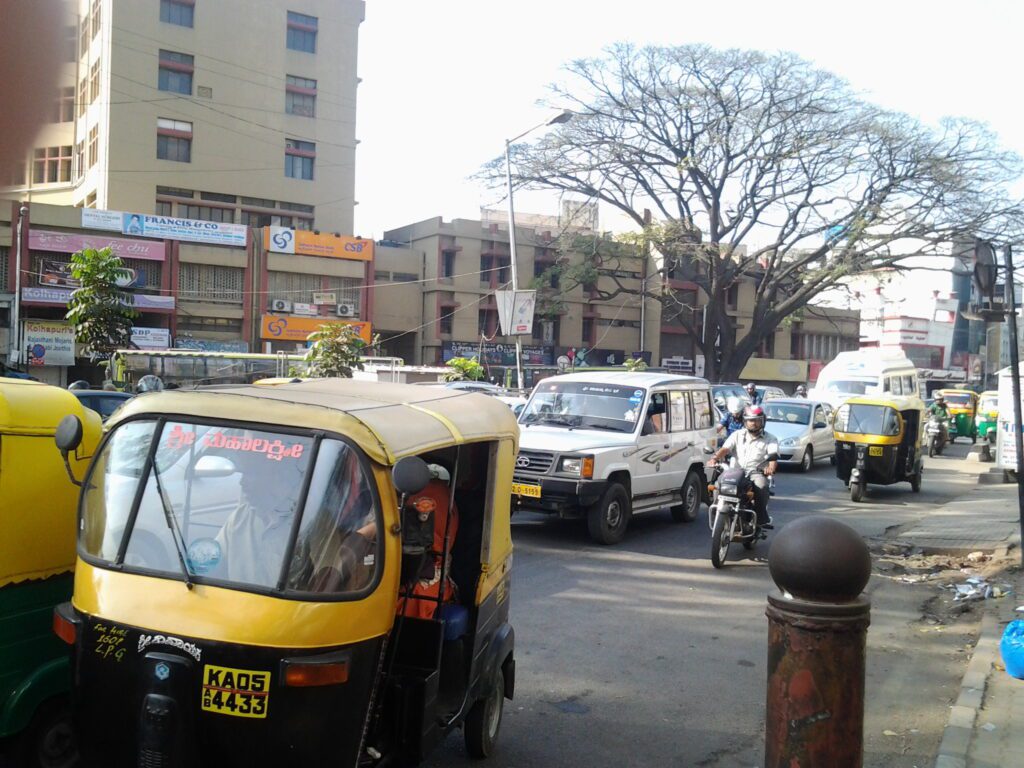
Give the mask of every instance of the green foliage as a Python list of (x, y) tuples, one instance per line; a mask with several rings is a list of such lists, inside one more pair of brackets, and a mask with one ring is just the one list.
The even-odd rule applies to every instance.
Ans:
[(72, 275), (80, 284), (69, 299), (66, 317), (74, 325), (77, 342), (81, 343), (92, 360), (107, 359), (116, 349), (130, 347), (131, 329), (138, 312), (132, 307), (130, 295), (119, 287), (118, 283), (127, 281), (132, 273), (124, 267), (120, 258), (109, 247), (98, 250), (87, 248), (71, 256)]
[(361, 358), (366, 348), (379, 342), (376, 335), (369, 345), (359, 336), (359, 325), (347, 323), (322, 324), (319, 330), (312, 333), (307, 338), (312, 344), (305, 357), (307, 368), (305, 376), (312, 378), (323, 378), (332, 377), (351, 378), (354, 370), (364, 370)]
[(641, 358), (631, 358), (624, 361), (624, 366), (628, 372), (636, 373), (645, 371), (648, 367), (647, 363)]
[(442, 376), (444, 381), (454, 381), (465, 380), (478, 381), (484, 379), (485, 375), (485, 370), (476, 357), (469, 358), (456, 357), (449, 360), (446, 365), (450, 370)]

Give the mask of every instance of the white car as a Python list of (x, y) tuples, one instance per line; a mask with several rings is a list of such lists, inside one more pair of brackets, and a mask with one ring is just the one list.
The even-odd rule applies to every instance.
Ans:
[(766, 431), (778, 439), (780, 463), (798, 465), (802, 471), (809, 471), (817, 460), (835, 456), (835, 444), (832, 427), (833, 410), (828, 403), (800, 398), (779, 398), (770, 400), (762, 405), (766, 415)]
[(585, 518), (592, 538), (603, 545), (621, 541), (633, 513), (670, 507), (675, 521), (688, 522), (696, 518), (702, 500), (706, 500), (705, 449), (715, 447), (716, 435), (710, 386), (705, 379), (659, 373), (593, 372), (553, 376), (538, 383), (520, 417), (520, 447), (514, 471), (513, 500), (515, 508), (555, 514), (565, 518)]

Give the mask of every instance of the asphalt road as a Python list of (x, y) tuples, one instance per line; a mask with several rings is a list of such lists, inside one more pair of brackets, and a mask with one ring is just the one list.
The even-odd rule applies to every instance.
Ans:
[[(675, 524), (666, 510), (635, 517), (623, 543), (610, 548), (591, 544), (584, 524), (527, 513), (513, 517), (515, 555), (511, 614), (516, 631), (517, 680), (515, 701), (507, 702), (497, 754), (487, 762), (488, 768), (539, 766), (754, 766), (762, 764), (767, 622), (764, 615), (766, 594), (773, 588), (765, 560), (771, 539), (749, 553), (734, 544), (726, 568), (717, 572), (709, 562), (710, 538), (705, 510), (693, 524)], [(927, 596), (909, 586), (874, 577), (868, 588), (874, 604), (869, 642), (865, 764), (891, 768), (924, 765), (936, 749), (948, 712), (947, 706), (964, 668), (963, 644), (970, 641), (970, 626), (943, 636), (925, 635), (916, 623)], [(850, 524), (867, 538), (880, 538), (968, 490), (975, 483), (979, 465), (963, 460), (969, 446), (961, 443), (927, 464), (922, 493), (913, 495), (908, 484), (870, 488), (866, 501), (854, 505), (827, 460), (806, 474), (783, 470), (770, 508), (777, 530), (804, 515), (827, 514)], [(451, 735), (426, 766), (470, 766), (459, 734)]]

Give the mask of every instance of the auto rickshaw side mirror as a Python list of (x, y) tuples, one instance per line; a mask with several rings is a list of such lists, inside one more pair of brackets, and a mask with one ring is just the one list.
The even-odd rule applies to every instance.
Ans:
[(76, 479), (70, 465), (69, 454), (77, 450), (83, 439), (84, 431), (83, 424), (77, 415), (69, 414), (62, 418), (57, 427), (54, 437), (57, 448), (60, 450), (69, 479), (75, 485), (81, 487), (83, 482)]
[(392, 470), (392, 481), (399, 494), (407, 496), (418, 493), (424, 489), (431, 479), (431, 473), (429, 467), (423, 459), (417, 456), (411, 456), (400, 459), (394, 466)]

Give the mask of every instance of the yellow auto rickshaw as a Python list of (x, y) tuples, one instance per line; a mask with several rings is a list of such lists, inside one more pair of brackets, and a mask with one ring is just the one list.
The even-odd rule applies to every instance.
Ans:
[(99, 415), (83, 407), (72, 393), (60, 388), (26, 380), (0, 378), (0, 739), (11, 746), (18, 765), (27, 767), (72, 765), (76, 755), (71, 724), (69, 700), (71, 674), (67, 650), (52, 632), (53, 608), (71, 597), (75, 556), (77, 490), (69, 477), (53, 440), (59, 422), (68, 414), (74, 414), (83, 426), (83, 437), (77, 453), (68, 457), (73, 468), (81, 474), (100, 440), (101, 426)]
[(837, 409), (833, 424), (836, 447), (836, 476), (849, 485), (851, 500), (857, 502), (862, 500), (868, 484), (888, 485), (904, 481), (909, 482), (915, 494), (921, 490), (923, 467), (922, 434), (924, 423), (924, 403), (917, 397), (880, 397), (865, 396), (848, 399)]
[[(312, 379), (153, 393), (130, 401), (114, 417), (84, 480), (74, 597), (55, 612), (55, 631), (73, 647), (74, 696), (84, 758), (90, 766), (312, 766), (405, 764), (419, 761), (449, 732), (462, 727), (470, 755), (483, 758), (494, 751), (505, 698), (512, 698), (515, 680), (514, 633), (509, 618), (511, 551), (509, 504), (519, 429), (509, 408), (491, 397), (462, 391), (335, 379)], [(73, 418), (57, 440), (63, 450), (73, 451), (77, 433)]]
[(934, 394), (943, 396), (948, 406), (951, 418), (950, 427), (950, 442), (954, 443), (957, 437), (969, 437), (973, 445), (977, 439), (977, 432), (976, 417), (978, 408), (979, 394), (971, 390), (957, 389), (941, 389)]

